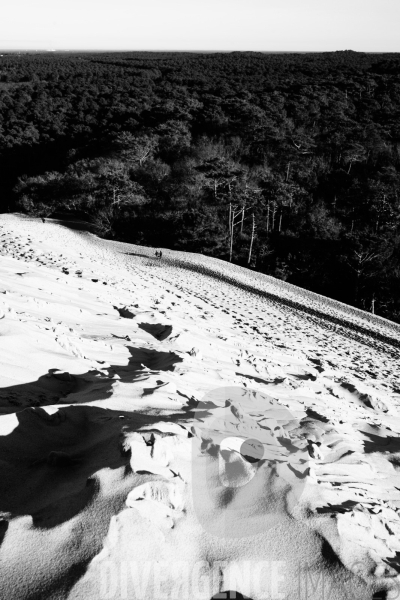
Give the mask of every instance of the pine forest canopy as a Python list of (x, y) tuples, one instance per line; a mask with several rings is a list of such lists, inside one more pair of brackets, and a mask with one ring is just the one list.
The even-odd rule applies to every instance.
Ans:
[(269, 54), (245, 52), (205, 54), (156, 52), (106, 53), (25, 53), (0, 55), (0, 211), (18, 210), (42, 216), (70, 213), (91, 223), (101, 235), (139, 244), (162, 246), (208, 254), (242, 264), (400, 322), (400, 54), (366, 54), (348, 51), (316, 54)]

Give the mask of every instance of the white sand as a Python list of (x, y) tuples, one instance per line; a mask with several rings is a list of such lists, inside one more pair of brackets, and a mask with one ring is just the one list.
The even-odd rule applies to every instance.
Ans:
[(207, 600), (221, 590), (236, 590), (254, 599), (370, 599), (379, 591), (388, 598), (400, 597), (400, 384), (399, 380), (400, 326), (278, 281), (204, 256), (163, 250), (163, 260), (154, 259), (154, 249), (106, 241), (53, 223), (14, 215), (0, 215), (0, 598), (9, 600), (137, 598)]

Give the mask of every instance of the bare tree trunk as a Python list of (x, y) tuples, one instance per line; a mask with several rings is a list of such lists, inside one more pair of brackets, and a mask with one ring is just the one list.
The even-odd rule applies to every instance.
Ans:
[(286, 178), (286, 182), (288, 181), (290, 169), (290, 161), (287, 166)]
[(244, 208), (243, 206), (242, 211), (241, 227), (240, 231), (242, 234), (243, 230), (244, 214)]
[(239, 223), (235, 223), (235, 218), (239, 215), (240, 211), (235, 214), (235, 212), (234, 208), (232, 208), (231, 212), (231, 216), (230, 223), (231, 221), (230, 241), (230, 262), (232, 262), (233, 248), (233, 244), (234, 226)]
[(279, 229), (278, 227), (279, 232), (281, 232), (282, 218), (282, 214), (283, 214), (281, 210), (279, 221)]
[(232, 205), (230, 202), (229, 207), (229, 233), (231, 233), (232, 227)]
[(270, 208), (270, 204), (268, 201), (267, 210), (267, 232), (269, 232), (269, 220)]
[(272, 230), (274, 230), (275, 222), (276, 207), (276, 203), (274, 201), (273, 205), (272, 218)]
[(253, 221), (251, 238), (250, 247), (249, 251), (248, 264), (250, 264), (251, 260), (252, 249), (253, 245), (255, 230), (255, 221), (254, 212), (253, 215)]

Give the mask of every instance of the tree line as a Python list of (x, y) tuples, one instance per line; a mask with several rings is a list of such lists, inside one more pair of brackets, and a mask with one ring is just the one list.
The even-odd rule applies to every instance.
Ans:
[(222, 54), (160, 53), (6, 54), (0, 58), (0, 211), (20, 210), (43, 216), (69, 213), (90, 222), (100, 235), (134, 243), (199, 252), (236, 262), (400, 322), (400, 54), (373, 55), (347, 51), (316, 54), (269, 54), (238, 52)]

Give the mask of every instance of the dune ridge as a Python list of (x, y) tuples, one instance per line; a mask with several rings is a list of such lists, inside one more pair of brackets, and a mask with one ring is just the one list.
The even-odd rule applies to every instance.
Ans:
[(163, 250), (162, 261), (155, 258), (154, 249), (102, 240), (92, 234), (18, 215), (0, 215), (0, 596), (11, 600), (129, 598), (207, 598), (232, 588), (252, 599), (393, 598), (400, 594), (400, 440), (399, 325), (265, 276), (206, 256)]

